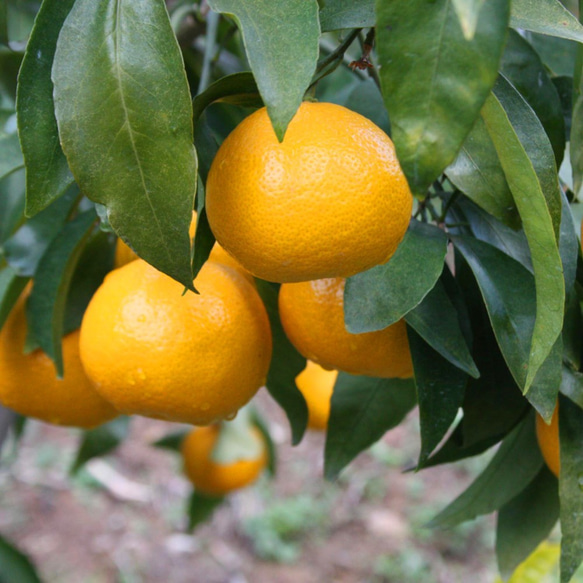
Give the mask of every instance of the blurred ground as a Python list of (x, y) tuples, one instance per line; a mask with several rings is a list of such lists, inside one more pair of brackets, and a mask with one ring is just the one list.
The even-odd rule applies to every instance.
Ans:
[(190, 489), (181, 472), (177, 454), (151, 447), (150, 443), (178, 428), (164, 422), (134, 418), (130, 438), (114, 454), (91, 463), (70, 482), (67, 472), (75, 454), (80, 433), (30, 421), (15, 457), (5, 450), (0, 469), (0, 532), (32, 557), (46, 583), (327, 583), (493, 583), (496, 572), (493, 544), (493, 520), (491, 516), (449, 531), (432, 531), (423, 525), (466, 486), (486, 462), (485, 458), (414, 474), (401, 471), (412, 464), (418, 451), (417, 421), (414, 415), (355, 461), (333, 485), (322, 480), (323, 435), (310, 433), (298, 447), (290, 447), (287, 425), (282, 413), (265, 394), (259, 396), (258, 407), (270, 420), (272, 434), (278, 445), (278, 472), (275, 481), (265, 478), (256, 486), (234, 495), (217, 511), (210, 522), (199, 527), (192, 536), (185, 534), (185, 505)]

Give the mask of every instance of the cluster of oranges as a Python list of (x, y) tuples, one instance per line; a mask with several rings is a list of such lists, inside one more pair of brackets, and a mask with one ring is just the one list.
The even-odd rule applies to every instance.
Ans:
[(265, 382), (272, 354), (270, 322), (252, 276), (281, 284), (279, 296), (280, 317), (287, 336), (309, 363), (296, 380), (309, 405), (309, 427), (324, 429), (327, 424), (332, 390), (338, 370), (377, 377), (411, 377), (413, 372), (405, 325), (402, 321), (378, 332), (350, 335), (344, 327), (343, 296), (345, 278), (389, 260), (407, 231), (413, 200), (389, 137), (369, 120), (341, 106), (323, 103), (303, 103), (289, 126), (283, 143), (278, 142), (264, 108), (246, 118), (223, 143), (211, 167), (206, 188), (206, 206), (209, 222), (218, 243), (194, 282), (199, 294), (184, 291), (183, 286), (139, 259), (124, 245), (118, 246), (117, 267), (105, 279), (86, 310), (81, 329), (63, 338), (65, 378), (57, 381), (50, 359), (39, 350), (25, 355), (25, 295), (18, 302), (0, 334), (0, 402), (21, 413), (54, 423), (90, 428), (125, 413), (199, 425), (184, 441), (185, 471), (199, 490), (221, 494), (254, 480), (267, 461), (265, 452), (253, 460), (239, 460), (224, 468), (210, 457), (219, 431), (219, 422), (233, 417)]

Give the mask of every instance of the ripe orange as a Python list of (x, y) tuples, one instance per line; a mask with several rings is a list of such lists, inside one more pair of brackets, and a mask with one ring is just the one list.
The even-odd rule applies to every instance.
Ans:
[(308, 421), (308, 427), (315, 430), (326, 430), (330, 413), (331, 399), (335, 382), (339, 372), (335, 370), (326, 370), (317, 364), (311, 361), (307, 361), (307, 366), (296, 378), (296, 383), (299, 389), (302, 393), (307, 403), (309, 416)]
[(280, 289), (279, 298), (279, 308), (282, 324), (289, 339), (303, 356), (328, 369), (337, 369), (350, 373), (378, 377), (395, 377), (406, 378), (412, 376), (413, 370), (405, 324), (402, 320), (382, 330), (363, 334), (352, 334), (347, 331), (344, 324), (343, 299), (345, 280), (341, 278), (329, 278), (314, 281), (288, 284), (283, 284)]
[(5, 406), (23, 415), (34, 417), (53, 424), (86, 428), (92, 428), (116, 417), (119, 413), (95, 391), (90, 381), (85, 374), (79, 356), (79, 332), (75, 331), (64, 337), (62, 346), (64, 367), (64, 379), (57, 378), (53, 362), (46, 354), (39, 349), (27, 354), (23, 354), (26, 336), (25, 292), (18, 301), (0, 332), (0, 402)]
[(182, 451), (185, 473), (196, 489), (205, 494), (212, 496), (222, 496), (232, 491), (245, 487), (257, 479), (267, 464), (268, 456), (263, 437), (257, 429), (253, 428), (253, 433), (263, 445), (261, 456), (254, 459), (243, 459), (227, 464), (221, 464), (212, 460), (212, 453), (219, 434), (219, 428), (216, 424), (211, 426), (195, 428), (185, 438), (182, 444)]
[(538, 443), (544, 459), (550, 470), (558, 477), (560, 472), (560, 452), (559, 431), (558, 408), (558, 402), (549, 425), (547, 425), (541, 416), (537, 414), (536, 421), (536, 432)]
[(361, 115), (334, 104), (304, 102), (291, 122), (282, 144), (278, 142), (265, 109), (261, 109), (246, 118), (225, 140), (214, 159), (207, 181), (206, 208), (210, 225), (217, 239), (224, 248), (255, 276), (274, 282), (294, 282), (341, 276), (346, 277), (387, 261), (392, 256), (407, 230), (412, 208), (412, 196), (396, 157), (392, 141), (382, 130)]
[(237, 270), (209, 261), (204, 265), (195, 282), (200, 295), (189, 292), (183, 295), (183, 286), (139, 259), (111, 272), (91, 300), (84, 317), (81, 329), (81, 357), (86, 370), (99, 392), (122, 412), (199, 425), (205, 425), (232, 415), (252, 397), (265, 380), (271, 356), (271, 331), (265, 308), (255, 289)]

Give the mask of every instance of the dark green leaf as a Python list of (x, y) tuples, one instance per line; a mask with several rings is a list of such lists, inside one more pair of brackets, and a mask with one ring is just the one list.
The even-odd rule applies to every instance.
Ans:
[(0, 44), (8, 45), (8, 13), (7, 0), (0, 0)]
[(476, 29), (480, 12), (485, 0), (452, 0), (453, 5), (461, 25), (464, 35), (467, 40), (471, 40), (474, 36)]
[(565, 127), (560, 98), (555, 86), (550, 79), (539, 56), (527, 41), (517, 32), (510, 30), (500, 70), (519, 92), (532, 108), (543, 126), (552, 145), (558, 168), (564, 156), (565, 144)]
[(420, 304), (404, 317), (407, 322), (428, 344), (444, 358), (458, 368), (477, 379), (480, 374), (473, 360), (461, 329), (457, 311), (447, 294), (442, 283), (439, 279), (433, 288)]
[(73, 186), (64, 196), (57, 200), (46, 209), (22, 225), (15, 234), (4, 243), (4, 254), (7, 261), (21, 276), (34, 276), (39, 262), (52, 240), (58, 235), (77, 202), (79, 194), (77, 187)]
[(180, 453), (181, 451), (182, 445), (184, 438), (188, 435), (189, 431), (185, 429), (183, 430), (179, 430), (168, 434), (156, 441), (152, 443), (152, 446), (173, 451)]
[(320, 12), (320, 23), (323, 32), (352, 28), (363, 28), (375, 26), (375, 0), (326, 0), (324, 8)]
[(79, 446), (75, 460), (70, 470), (70, 474), (74, 474), (92, 458), (103, 456), (114, 449), (128, 437), (130, 417), (121, 416), (96, 428), (89, 430), (83, 432), (81, 442)]
[(277, 449), (275, 444), (272, 439), (269, 429), (267, 421), (258, 413), (256, 409), (253, 409), (251, 413), (253, 423), (261, 433), (265, 441), (268, 453), (268, 457), (267, 470), (270, 476), (275, 476), (277, 468)]
[(534, 414), (527, 418), (504, 439), (499, 449), (486, 468), (480, 475), (461, 495), (430, 522), (430, 526), (451, 527), (463, 522), (499, 509), (520, 493), (533, 479), (539, 472), (543, 464), (543, 459), (537, 444), (534, 426)]
[[(25, 201), (24, 192), (24, 169), (11, 174), (0, 181), (0, 245), (2, 245), (13, 233), (17, 226), (21, 223), (24, 218), (24, 205)], [(0, 246), (0, 256), (3, 250)]]
[(548, 422), (551, 420), (555, 407), (562, 376), (562, 361), (563, 351), (562, 338), (559, 337), (545, 361), (539, 369), (529, 391), (526, 396), (529, 401), (541, 416)]
[(583, 514), (583, 410), (567, 399), (561, 397), (559, 409), (560, 455), (560, 473), (559, 486), (561, 534), (561, 583), (568, 583), (583, 560)]
[(13, 133), (2, 137), (0, 137), (0, 179), (15, 171), (22, 167), (24, 163), (17, 133)]
[(442, 439), (454, 421), (463, 400), (467, 377), (466, 373), (458, 369), (433, 350), (415, 331), (408, 327), (408, 335), (415, 376), (415, 383), (417, 391), (417, 399), (419, 407), (421, 444), (418, 465), (421, 468), (429, 456)]
[(525, 360), (528, 365), (525, 383), (520, 383), (526, 393), (534, 378), (537, 371), (546, 358), (561, 331), (564, 311), (565, 291), (561, 262), (557, 243), (561, 218), (561, 197), (554, 157), (550, 143), (537, 117), (525, 101), (509, 83), (501, 77), (483, 109), (484, 119), (498, 153), (522, 220), (523, 227), (529, 244), (534, 269), (536, 289), (536, 314), (530, 354)]
[(4, 538), (0, 536), (0, 581), (3, 583), (42, 583), (33, 564), (28, 557), (12, 545)]
[(573, 179), (573, 191), (578, 195), (583, 184), (583, 93), (579, 92), (574, 98), (572, 114), (570, 140), (570, 157)]
[(0, 46), (0, 103), (4, 106), (9, 106), (13, 111), (16, 98), (17, 80), (18, 73), (24, 53)]
[(75, 219), (68, 223), (52, 242), (39, 264), (35, 279), (35, 284), (27, 304), (27, 320), (30, 334), (42, 349), (54, 361), (58, 376), (63, 376), (62, 348), (61, 343), (64, 332), (64, 324), (67, 295), (75, 269), (96, 221), (97, 217), (95, 210), (90, 210), (78, 215)]
[(225, 76), (210, 85), (206, 90), (195, 97), (193, 101), (193, 117), (196, 128), (199, 119), (207, 107), (213, 103), (217, 102), (238, 105), (244, 107), (255, 107), (259, 108), (263, 105), (255, 79), (251, 72), (242, 72)]
[[(234, 0), (209, 0), (210, 7), (215, 11), (232, 15), (237, 21), (242, 34), (248, 60), (278, 139), (282, 141), (288, 125), (300, 105), (314, 73), (318, 57), (320, 32), (318, 18), (318, 5), (316, 0), (256, 0), (245, 2)], [(284, 22), (286, 27), (281, 34), (273, 34)]]
[(345, 323), (350, 333), (361, 333), (381, 330), (396, 322), (421, 302), (432, 288), (442, 272), (447, 246), (447, 238), (444, 231), (432, 225), (412, 219), (404, 238), (389, 262), (353, 276), (347, 279), (344, 296)]
[(514, 201), (493, 143), (483, 120), (480, 116), (464, 142), (458, 155), (454, 161), (445, 171), (451, 182), (474, 202), (490, 214), (506, 224), (515, 227), (520, 223)]
[(521, 388), (525, 388), (527, 377), (526, 364), (529, 358), (532, 332), (534, 326), (535, 294), (533, 277), (521, 264), (490, 245), (469, 237), (456, 237), (453, 242), (467, 261), (475, 276), (485, 303), (493, 330), (505, 360), (517, 383)]
[(372, 79), (368, 79), (359, 83), (353, 88), (343, 104), (347, 108), (360, 114), (369, 119), (389, 135), (390, 135), (390, 124), (388, 114), (382, 98), (382, 94), (376, 84)]
[(170, 24), (164, 3), (157, 0), (76, 0), (59, 36), (53, 67), (55, 109), (62, 146), (74, 175), (81, 189), (90, 199), (107, 207), (109, 221), (118, 234), (147, 262), (192, 289), (189, 230), (196, 186), (196, 156), (193, 144), (191, 100), (179, 48)]
[(572, 77), (566, 76), (559, 76), (551, 79), (558, 93), (561, 103), (562, 111), (565, 124), (565, 137), (566, 141), (569, 141), (570, 137), (572, 118), (573, 100), (573, 81)]
[(550, 533), (559, 516), (559, 505), (557, 479), (544, 465), (540, 472), (524, 490), (501, 508), (498, 514), (496, 537), (496, 552), (499, 570), (503, 578), (508, 578), (519, 564), (523, 562)]
[(567, 397), (581, 408), (583, 409), (583, 374), (578, 372), (573, 371), (564, 366), (562, 370), (562, 377), (560, 389), (560, 392)]
[(15, 270), (11, 266), (7, 266), (0, 270), (0, 329), (2, 328), (11, 310), (27, 284), (28, 278), (18, 276)]
[(398, 425), (415, 405), (416, 401), (414, 382), (409, 379), (382, 379), (350, 375), (342, 372), (338, 374), (331, 401), (331, 409), (326, 440), (325, 451), (324, 471), (326, 479), (335, 479), (341, 470), (359, 454), (378, 440), (389, 430)]
[(187, 528), (188, 532), (192, 532), (197, 526), (208, 519), (212, 515), (216, 508), (222, 504), (224, 500), (224, 497), (213, 497), (194, 490), (188, 501), (188, 524)]
[(294, 445), (300, 442), (307, 427), (308, 411), (304, 397), (297, 387), (295, 380), (299, 373), (305, 369), (306, 359), (300, 355), (287, 338), (280, 321), (278, 309), (278, 302), (279, 286), (271, 283), (256, 279), (256, 287), (265, 305), (270, 320), (273, 342), (273, 354), (267, 378), (266, 386), (271, 395), (285, 411), (292, 429), (292, 441)]
[(583, 327), (583, 320), (581, 312), (581, 307), (576, 292), (568, 295), (567, 300), (564, 325), (562, 337), (563, 343), (563, 357), (568, 364), (574, 369), (579, 370), (581, 365), (581, 357), (583, 345), (583, 338), (581, 334)]
[(383, 95), (391, 120), (396, 151), (405, 174), (414, 193), (423, 194), (429, 186), (454, 159), (473, 125), (488, 94), (495, 82), (499, 61), (504, 45), (509, 15), (509, 0), (491, 0), (484, 3), (474, 37), (471, 41), (466, 40), (450, 0), (394, 2), (377, 0), (377, 42)]
[(516, 28), (577, 41), (583, 42), (583, 28), (577, 20), (563, 5), (559, 0), (513, 0), (510, 21), (510, 26)]
[(19, 133), (26, 164), (27, 197), (26, 212), (28, 216), (32, 216), (45, 208), (58, 197), (63, 194), (73, 181), (67, 162), (60, 145), (57, 124), (55, 117), (51, 73), (58, 36), (64, 21), (73, 5), (75, 0), (45, 0), (38, 12), (19, 74), (17, 98), (17, 105)]
[(575, 42), (570, 40), (524, 31), (525, 37), (535, 49), (541, 58), (546, 67), (555, 75), (560, 75), (572, 77), (574, 73), (575, 62), (577, 50), (579, 45)]
[(576, 277), (577, 265), (577, 261), (580, 247), (580, 243), (575, 228), (569, 203), (565, 194), (561, 191), (562, 205), (562, 210), (560, 234), (559, 245), (559, 250), (563, 267), (563, 274), (565, 282), (565, 287), (567, 295), (574, 294), (574, 285)]

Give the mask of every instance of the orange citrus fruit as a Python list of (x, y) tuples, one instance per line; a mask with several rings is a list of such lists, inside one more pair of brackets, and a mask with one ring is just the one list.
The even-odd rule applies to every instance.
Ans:
[(339, 372), (335, 370), (326, 370), (317, 364), (311, 361), (307, 361), (306, 367), (296, 378), (296, 384), (306, 400), (309, 415), (308, 422), (308, 427), (315, 430), (324, 430), (327, 428), (330, 411), (332, 393)]
[(81, 357), (87, 373), (100, 393), (122, 412), (203, 425), (231, 416), (250, 399), (265, 381), (271, 357), (271, 331), (266, 311), (256, 290), (237, 270), (209, 261), (204, 265), (194, 283), (200, 294), (185, 292), (183, 286), (139, 259), (111, 272), (93, 297), (85, 313), (81, 329)]
[(33, 417), (53, 424), (89, 428), (97, 426), (116, 417), (119, 413), (96, 392), (84, 371), (79, 356), (79, 331), (75, 331), (65, 336), (62, 341), (64, 372), (64, 379), (58, 379), (54, 365), (50, 358), (39, 349), (27, 354), (23, 353), (27, 331), (25, 308), (27, 292), (20, 298), (0, 331), (0, 402), (5, 406), (23, 415)]
[(185, 438), (182, 444), (182, 451), (185, 474), (198, 491), (213, 496), (222, 496), (232, 491), (245, 487), (257, 479), (267, 464), (268, 458), (263, 436), (257, 429), (253, 427), (253, 433), (263, 445), (261, 456), (253, 459), (243, 459), (226, 464), (215, 462), (212, 458), (212, 453), (219, 434), (219, 428), (217, 425), (195, 428)]
[(560, 472), (560, 452), (559, 431), (558, 408), (558, 402), (551, 420), (551, 423), (547, 425), (543, 418), (537, 414), (536, 421), (536, 432), (538, 443), (544, 459), (550, 470), (558, 477)]
[(282, 325), (289, 339), (303, 356), (328, 369), (337, 369), (353, 374), (390, 378), (395, 377), (404, 378), (411, 377), (413, 373), (412, 364), (405, 324), (402, 320), (380, 331), (358, 334), (351, 334), (346, 330), (344, 322), (343, 299), (345, 280), (341, 278), (328, 278), (307, 282), (284, 284), (280, 287), (279, 300), (279, 309)]
[(255, 276), (274, 282), (294, 282), (341, 276), (346, 277), (385, 262), (392, 256), (407, 230), (412, 208), (412, 196), (395, 154), (391, 140), (381, 129), (364, 117), (339, 105), (304, 102), (290, 123), (282, 143), (278, 142), (265, 108), (259, 110), (242, 121), (222, 144), (212, 164), (207, 181), (206, 208), (211, 229), (222, 246)]

